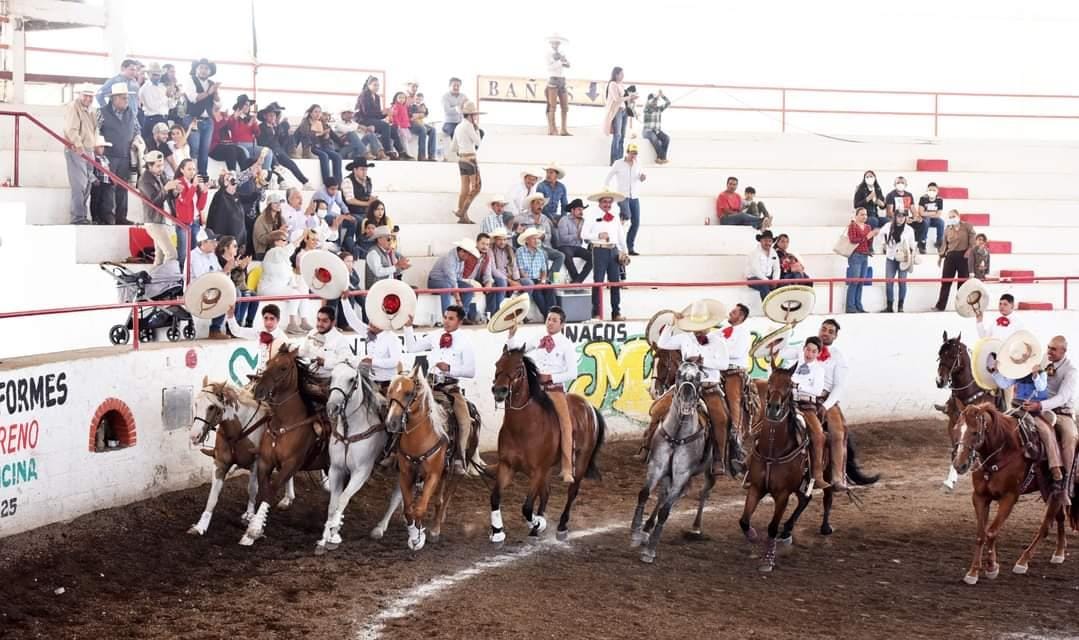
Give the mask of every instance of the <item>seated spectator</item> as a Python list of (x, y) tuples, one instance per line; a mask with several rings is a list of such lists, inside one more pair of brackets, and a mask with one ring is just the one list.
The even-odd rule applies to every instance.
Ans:
[(378, 159), (383, 160), (387, 159), (379, 138), (373, 131), (373, 127), (362, 126), (354, 120), (354, 109), (346, 108), (339, 114), (339, 118), (333, 123), (333, 133), (336, 135), (339, 147), (339, 154), (346, 159), (364, 159), (371, 160)]
[(975, 236), (975, 245), (971, 253), (969, 271), (976, 279), (983, 280), (989, 275), (991, 255), (988, 246), (987, 234), (979, 233)]
[(169, 138), (167, 143), (171, 153), (166, 157), (165, 174), (170, 179), (176, 177), (179, 165), (183, 160), (191, 158), (188, 142), (189, 129), (177, 123), (172, 125), (169, 130)]
[[(366, 317), (363, 302), (365, 297), (361, 296), (348, 296), (350, 297), (338, 299), (334, 306), (337, 307), (337, 325), (339, 330), (346, 331), (352, 331), (351, 327), (343, 316), (344, 313), (342, 308), (345, 303), (355, 307), (359, 306), (362, 316)], [(355, 292), (363, 290), (361, 275), (355, 268), (355, 258), (352, 253), (343, 250), (339, 255), (339, 257), (345, 265), (348, 271), (348, 277), (349, 281), (348, 292)]]
[(498, 228), (511, 228), (514, 215), (510, 212), (505, 210), (506, 200), (496, 198), (491, 200), (490, 205), (491, 213), (484, 217), (481, 223), (481, 230), (485, 233), (490, 234)]
[(164, 172), (167, 179), (172, 179), (175, 174), (175, 170), (177, 162), (172, 159), (173, 150), (168, 142), (169, 136), (169, 127), (167, 123), (160, 122), (155, 124), (149, 134), (146, 146), (147, 151), (156, 151), (161, 153), (164, 163)]
[(359, 218), (365, 215), (372, 202), (378, 199), (373, 194), (373, 184), (367, 170), (375, 165), (368, 163), (367, 158), (358, 158), (349, 163), (345, 168), (349, 173), (342, 182), (342, 196), (348, 210), (354, 217)]
[(163, 124), (168, 128), (169, 102), (166, 86), (163, 82), (163, 69), (159, 63), (153, 61), (146, 71), (148, 78), (137, 91), (138, 99), (136, 103), (143, 115), (141, 127), (148, 150), (153, 148), (152, 139), (156, 125)]
[(219, 181), (219, 187), (211, 201), (204, 225), (218, 236), (228, 236), (235, 238), (241, 248), (247, 245), (246, 217), (237, 193), (238, 183), (236, 177), (230, 174), (223, 174)]
[(886, 215), (882, 214), (886, 204), (881, 187), (876, 178), (875, 172), (870, 170), (864, 173), (863, 181), (859, 184), (854, 195), (854, 206), (855, 210), (862, 208), (866, 210), (868, 224), (874, 229), (879, 228), (886, 222)]
[(560, 181), (565, 177), (565, 171), (553, 163), (545, 168), (546, 176), (545, 180), (537, 184), (536, 191), (547, 197), (547, 202), (542, 212), (555, 223), (568, 212), (568, 202), (566, 186)]
[(551, 275), (561, 272), (565, 257), (562, 253), (555, 249), (553, 245), (555, 236), (551, 222), (542, 212), (546, 199), (540, 194), (536, 193), (527, 198), (526, 204), (530, 209), (529, 213), (518, 217), (513, 221), (518, 235), (528, 229), (535, 229), (541, 232), (543, 241), (542, 248), (548, 257), (549, 267), (544, 272)]
[(397, 92), (394, 96), (390, 115), (392, 123), (397, 129), (399, 138), (403, 140), (415, 133), (417, 140), (417, 161), (427, 161), (427, 149), (428, 141), (426, 127), (414, 127), (409, 112), (408, 96), (403, 92)]
[[(582, 234), (584, 223), (584, 210), (589, 207), (583, 204), (582, 200), (578, 198), (568, 204), (569, 215), (563, 216), (558, 222), (556, 234), (556, 247), (564, 255), (566, 268), (573, 283), (583, 282), (591, 273), (592, 265), (592, 254), (586, 247)], [(583, 267), (578, 271), (575, 262), (576, 257), (584, 261)]]
[(377, 227), (372, 235), (377, 244), (366, 254), (366, 288), (370, 289), (375, 282), (388, 278), (401, 279), (403, 271), (411, 267), (409, 259), (397, 253), (393, 246), (394, 233), (387, 227)]
[(425, 139), (420, 136), (421, 130), (427, 142), (426, 153), (422, 147), (418, 150), (419, 160), (436, 161), (437, 139), (435, 128), (425, 123), (426, 119), (429, 115), (429, 111), (424, 102), (424, 93), (416, 93), (408, 108), (410, 120), (410, 131), (420, 140)]
[(272, 246), (273, 232), (280, 230), (289, 230), (282, 212), (283, 208), (282, 196), (276, 192), (271, 192), (267, 197), (265, 207), (253, 224), (254, 259), (262, 260), (265, 254)]
[(305, 215), (303, 204), (303, 194), (301, 190), (295, 187), (291, 187), (285, 191), (284, 201), (281, 208), (281, 215), (290, 237), (295, 231), (303, 226)]
[(364, 218), (365, 222), (371, 222), (376, 228), (382, 226), (387, 226), (396, 233), (396, 226), (386, 213), (386, 209), (384, 203), (380, 200), (374, 198), (369, 205)]
[(462, 108), (468, 100), (467, 96), (460, 92), (462, 82), (459, 78), (451, 77), (449, 81), (449, 91), (442, 98), (442, 103), (444, 114), (442, 131), (449, 137), (453, 137), (456, 128), (463, 118)]
[[(96, 166), (91, 166), (92, 179), (90, 185), (89, 202), (90, 216), (93, 223), (100, 225), (112, 225), (116, 223), (115, 214), (116, 191), (123, 188), (114, 184), (110, 175)], [(110, 160), (105, 154), (105, 149), (112, 146), (104, 137), (98, 135), (93, 151), (95, 161), (102, 167), (111, 171)]]
[[(495, 285), (493, 255), (491, 250), (492, 238), (487, 234), (482, 232), (476, 236), (475, 244), (480, 257), (473, 260), (470, 255), (466, 260), (466, 265), (464, 275), (465, 279), (480, 283), (483, 287), (502, 286), (506, 285)], [(493, 313), (494, 309), (486, 307), (487, 314)]]
[(670, 101), (660, 89), (656, 94), (648, 94), (643, 113), (643, 137), (650, 141), (654, 148), (657, 156), (656, 164), (665, 164), (669, 161), (667, 157), (670, 143), (670, 136), (661, 129), (662, 114), (670, 105)]
[(342, 225), (345, 220), (354, 220), (349, 213), (331, 218), (327, 213), (325, 202), (318, 201), (306, 210), (303, 224), (299, 233), (293, 233), (289, 240), (293, 242), (301, 242), (313, 235), (317, 240), (317, 248), (325, 249), (336, 253), (340, 250)]
[(743, 206), (742, 212), (758, 218), (761, 222), (760, 229), (767, 229), (772, 226), (773, 220), (770, 214), (762, 201), (757, 200), (755, 187), (747, 186), (744, 191)]
[[(466, 257), (470, 255), (477, 260), (480, 256), (474, 241), (466, 240), (461, 240), (454, 243), (453, 247), (443, 256), (436, 261), (427, 278), (427, 287), (431, 289), (442, 289), (465, 288), (476, 286), (472, 283), (464, 278)], [(452, 304), (465, 308), (469, 317), (464, 324), (471, 324), (470, 318), (474, 317), (474, 312), (471, 304), (474, 293), (469, 292), (439, 293), (442, 313)]]
[(179, 183), (175, 180), (166, 180), (164, 173), (164, 164), (160, 152), (151, 151), (144, 155), (145, 169), (139, 179), (138, 188), (140, 192), (156, 209), (143, 203), (144, 222), (143, 226), (154, 242), (154, 264), (159, 265), (168, 260), (176, 260), (176, 253), (170, 233), (170, 226), (163, 215), (155, 209), (164, 210), (179, 191)]
[(245, 150), (248, 158), (263, 157), (262, 168), (268, 172), (272, 171), (273, 163), (273, 152), (267, 147), (258, 147), (257, 140), (260, 130), (259, 122), (250, 111), (255, 104), (250, 100), (246, 94), (241, 94), (237, 99), (229, 119), (229, 127), (233, 143)]
[(369, 76), (364, 84), (364, 88), (357, 100), (356, 105), (357, 118), (360, 124), (373, 127), (381, 140), (382, 147), (387, 150), (391, 159), (414, 160), (407, 154), (396, 129), (385, 120), (390, 114), (390, 109), (383, 107), (381, 98), (379, 94), (380, 82), (376, 76)]
[(635, 241), (640, 225), (640, 214), (639, 197), (640, 183), (644, 182), (646, 178), (638, 161), (638, 144), (630, 143), (626, 148), (625, 157), (613, 162), (605, 180), (605, 186), (609, 190), (610, 184), (613, 178), (616, 185), (614, 191), (623, 194), (624, 198), (618, 201), (621, 221), (630, 221), (630, 227), (626, 235), (629, 255), (634, 256), (639, 254), (635, 251)]
[(895, 179), (895, 189), (889, 192), (885, 198), (886, 210), (886, 219), (881, 221), (880, 227), (883, 227), (886, 223), (894, 218), (895, 212), (900, 211), (906, 212), (909, 217), (914, 205), (913, 194), (907, 191), (907, 183), (904, 177), (900, 176)]
[(919, 251), (922, 255), (927, 253), (926, 247), (929, 227), (936, 229), (935, 248), (939, 249), (944, 235), (944, 220), (942, 216), (944, 209), (943, 199), (939, 197), (938, 187), (935, 182), (929, 182), (926, 194), (920, 197), (918, 205), (913, 212), (913, 221), (910, 223), (914, 230)]
[(221, 270), (215, 254), (218, 238), (212, 231), (203, 228), (196, 237), (196, 247), (191, 253), (191, 278), (196, 279), (204, 274)]
[(317, 202), (323, 202), (326, 206), (328, 216), (335, 217), (343, 214), (349, 211), (340, 189), (340, 182), (335, 178), (332, 177), (324, 182), (324, 186), (316, 191), (308, 205), (307, 211), (313, 211)]
[(377, 226), (371, 221), (364, 219), (363, 224), (363, 232), (357, 237), (356, 244), (356, 249), (354, 254), (358, 260), (365, 260), (367, 253), (373, 249), (376, 244), (374, 233)]
[[(516, 252), (516, 261), (521, 277), (520, 283), (524, 286), (548, 284), (547, 266), (548, 262), (544, 249), (539, 245), (542, 234), (538, 229), (530, 228), (520, 234), (519, 239), (521, 243)], [(555, 297), (553, 289), (535, 289), (530, 292), (533, 301), (540, 313), (541, 317), (546, 317), (549, 310), (555, 303)]]
[[(499, 228), (492, 231), (490, 235), (492, 240), (490, 251), (493, 260), (492, 273), (493, 282), (495, 287), (519, 286), (521, 277), (516, 264), (515, 252), (509, 240), (509, 232), (503, 228)], [(506, 292), (492, 292), (487, 294), (486, 301), (486, 309), (492, 314), (499, 308), (506, 296)]]
[(304, 117), (297, 129), (296, 138), (304, 153), (310, 152), (319, 159), (321, 173), (324, 184), (333, 178), (339, 182), (342, 176), (342, 158), (335, 149), (329, 125), (319, 105), (314, 103), (305, 112)]
[(776, 237), (774, 245), (775, 253), (779, 259), (781, 272), (780, 279), (805, 279), (809, 278), (805, 271), (805, 267), (796, 256), (788, 251), (789, 244), (790, 240), (788, 234), (783, 233)]
[(539, 180), (539, 176), (529, 170), (521, 171), (521, 181), (515, 184), (510, 190), (508, 195), (506, 209), (515, 217), (520, 216), (528, 213), (529, 207), (526, 200), (537, 193), (537, 184)]
[(716, 214), (720, 225), (749, 226), (759, 230), (764, 220), (751, 215), (743, 211), (742, 197), (737, 193), (738, 179), (734, 177), (728, 177), (726, 185), (726, 190), (720, 193), (716, 201)]
[[(247, 287), (247, 269), (251, 260), (250, 256), (240, 257), (240, 245), (235, 237), (224, 235), (219, 237), (218, 243), (215, 251), (221, 271), (229, 275), (236, 289), (237, 298), (234, 308), (235, 317), (242, 327), (251, 327), (256, 317), (259, 306), (257, 302), (244, 302), (243, 298), (255, 296)], [(214, 318), (211, 322), (210, 337), (222, 337), (221, 328), (224, 321), (224, 316)]]
[(225, 113), (219, 110), (216, 104), (212, 115), (213, 129), (210, 141), (209, 158), (225, 163), (229, 171), (237, 171), (240, 167), (240, 162), (249, 157), (247, 151), (232, 142), (231, 131), (228, 118)]
[[(746, 281), (769, 280), (779, 280), (781, 272), (779, 258), (773, 247), (774, 236), (770, 230), (766, 230), (756, 235), (757, 245), (747, 256), (745, 275)], [(761, 283), (747, 285), (758, 292), (762, 301), (772, 290), (779, 286), (775, 284)]]
[(257, 141), (258, 145), (270, 149), (273, 153), (273, 160), (275, 164), (285, 167), (301, 185), (307, 185), (309, 181), (290, 156), (295, 144), (288, 122), (281, 122), (281, 116), (283, 109), (277, 102), (273, 102), (257, 111), (256, 116), (260, 123)]

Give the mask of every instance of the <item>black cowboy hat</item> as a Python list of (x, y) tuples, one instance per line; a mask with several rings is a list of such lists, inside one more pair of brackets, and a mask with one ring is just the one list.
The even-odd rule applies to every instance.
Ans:
[(774, 241), (774, 236), (771, 230), (765, 230), (756, 235), (756, 239), (758, 242), (764, 238), (773, 239)]
[(264, 107), (258, 110), (257, 115), (258, 119), (263, 120), (266, 114), (270, 112), (274, 112), (279, 114), (283, 112), (285, 109), (275, 101), (270, 103)]
[(242, 108), (253, 101), (250, 98), (247, 94), (240, 94), (236, 99), (236, 101), (233, 107), (234, 111)]
[(369, 163), (366, 158), (358, 158), (353, 160), (344, 168), (350, 172), (356, 168), (372, 168), (375, 166), (373, 163)]
[(204, 64), (209, 67), (209, 77), (216, 75), (217, 71), (216, 63), (209, 61), (206, 57), (192, 62), (191, 69), (191, 74), (195, 76), (198, 66)]
[(581, 199), (578, 198), (573, 200), (568, 204), (567, 208), (570, 210), (577, 208), (587, 209), (590, 205), (585, 205)]

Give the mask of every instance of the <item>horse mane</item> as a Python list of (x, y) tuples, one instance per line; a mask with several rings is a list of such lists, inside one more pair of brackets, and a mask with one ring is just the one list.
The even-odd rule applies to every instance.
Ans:
[(364, 367), (360, 367), (357, 374), (359, 379), (360, 388), (362, 389), (363, 397), (362, 406), (368, 411), (370, 415), (376, 418), (382, 414), (385, 408), (386, 400), (379, 391), (373, 380), (373, 374), (370, 368)]
[(437, 435), (448, 438), (448, 433), (446, 429), (448, 418), (445, 409), (435, 401), (432, 389), (425, 375), (412, 376), (413, 382), (418, 386), (418, 392), (426, 403), (428, 408), (429, 416), (432, 426)]
[(534, 361), (525, 354), (521, 348), (521, 356), (526, 373), (526, 377), (530, 395), (544, 411), (554, 415), (555, 409), (552, 401), (540, 382), (538, 368)]

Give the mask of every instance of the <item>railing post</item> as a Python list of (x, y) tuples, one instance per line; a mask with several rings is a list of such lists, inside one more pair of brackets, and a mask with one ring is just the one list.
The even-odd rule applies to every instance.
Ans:
[(604, 311), (604, 301), (606, 290), (606, 282), (601, 283), (592, 285), (598, 289), (599, 293), (599, 300), (597, 308), (599, 319), (601, 321), (603, 321)]
[(136, 304), (131, 307), (132, 321), (132, 341), (134, 351), (139, 351), (140, 341), (140, 331), (139, 320), (140, 314), (138, 305)]
[(939, 94), (934, 93), (933, 129), (933, 133), (934, 137), (939, 137)]
[(833, 315), (834, 311), (834, 284), (835, 284), (833, 280), (829, 280), (828, 285), (828, 313)]
[(1063, 296), (1063, 307), (1066, 311), (1068, 308), (1069, 299), (1068, 286), (1068, 282), (1069, 280), (1066, 276), (1063, 280), (1063, 285), (1064, 289)]
[(16, 114), (14, 118), (14, 152), (13, 175), (13, 186), (20, 187), (20, 127), (21, 119), (19, 114)]
[(786, 103), (787, 91), (784, 87), (781, 91), (781, 132), (785, 133), (786, 129)]

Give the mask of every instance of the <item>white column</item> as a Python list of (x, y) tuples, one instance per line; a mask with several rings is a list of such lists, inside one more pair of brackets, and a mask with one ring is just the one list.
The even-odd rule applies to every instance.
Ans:
[(106, 0), (105, 13), (104, 42), (108, 56), (109, 67), (106, 71), (105, 77), (110, 77), (119, 72), (121, 61), (128, 56), (128, 47), (125, 17), (130, 4), (125, 0)]
[(13, 104), (25, 104), (26, 47), (25, 32), (23, 28), (23, 21), (15, 16), (12, 21), (13, 26), (11, 51), (12, 71), (12, 91), (10, 99)]

